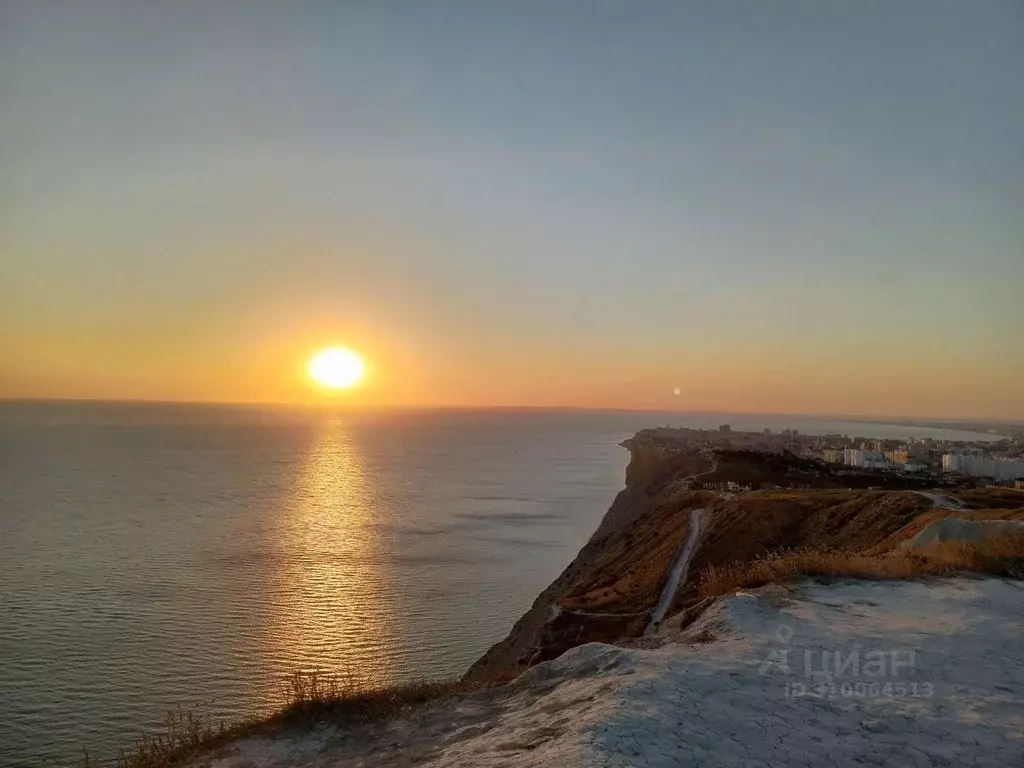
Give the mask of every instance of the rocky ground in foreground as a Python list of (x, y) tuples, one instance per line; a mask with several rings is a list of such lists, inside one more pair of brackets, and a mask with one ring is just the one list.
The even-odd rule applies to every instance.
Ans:
[(1024, 604), (1024, 588), (1019, 581), (962, 578), (922, 582), (845, 582), (827, 586), (806, 583), (791, 589), (769, 588), (718, 599), (690, 626), (680, 631), (678, 617), (630, 649), (591, 642), (529, 670), (511, 684), (441, 699), (409, 710), (371, 727), (324, 726), (290, 737), (242, 740), (199, 764), (214, 768), (336, 766), (762, 766), (1024, 766), (1024, 649), (1020, 642)]

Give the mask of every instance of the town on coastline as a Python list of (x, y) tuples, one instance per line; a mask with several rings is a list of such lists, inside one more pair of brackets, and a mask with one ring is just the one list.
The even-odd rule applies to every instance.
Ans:
[(1024, 490), (1024, 435), (992, 440), (971, 441), (933, 438), (874, 439), (835, 434), (809, 435), (790, 428), (777, 433), (769, 429), (758, 432), (734, 431), (728, 423), (712, 430), (664, 427), (643, 430), (633, 439), (646, 443), (649, 447), (690, 445), (719, 452), (726, 451), (771, 455), (798, 461), (802, 474), (816, 471), (826, 477), (846, 476), (883, 481), (904, 480), (927, 481), (936, 485), (982, 487), (994, 486)]

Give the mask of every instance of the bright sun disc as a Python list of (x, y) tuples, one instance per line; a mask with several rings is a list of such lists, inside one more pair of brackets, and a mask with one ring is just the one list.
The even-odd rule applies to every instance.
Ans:
[(358, 354), (345, 347), (332, 347), (321, 350), (310, 359), (307, 366), (307, 371), (310, 377), (317, 383), (327, 388), (336, 389), (348, 388), (356, 384), (365, 375), (365, 364)]

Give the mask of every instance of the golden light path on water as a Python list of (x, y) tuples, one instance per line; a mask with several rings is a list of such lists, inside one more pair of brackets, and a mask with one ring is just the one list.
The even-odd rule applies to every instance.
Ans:
[[(325, 422), (307, 454), (279, 530), (279, 545), (288, 555), (277, 559), (280, 568), (272, 585), (272, 604), (266, 629), (267, 656), (285, 677), (291, 673), (317, 671), (341, 677), (359, 686), (389, 682), (394, 678), (386, 649), (394, 648), (398, 628), (391, 594), (394, 584), (384, 563), (379, 530), (374, 521), (365, 465), (349, 427), (341, 421)], [(270, 690), (266, 696), (272, 700), (281, 694)]]

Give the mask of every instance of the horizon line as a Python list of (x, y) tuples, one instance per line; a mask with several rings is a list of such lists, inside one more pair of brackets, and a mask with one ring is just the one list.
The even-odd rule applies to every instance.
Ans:
[(1007, 418), (975, 416), (968, 417), (928, 416), (894, 416), (879, 414), (825, 413), (778, 411), (711, 410), (590, 405), (582, 406), (568, 405), (476, 404), (356, 404), (337, 402), (194, 400), (128, 399), (77, 397), (40, 397), (0, 396), (0, 403), (69, 403), (92, 404), (205, 406), (329, 408), (349, 408), (355, 410), (518, 410), (607, 411), (631, 413), (688, 414), (796, 417), (839, 421), (843, 420), (862, 421), (871, 423), (916, 422), (930, 421), (957, 424), (976, 422), (993, 423), (1024, 427), (1024, 416)]

